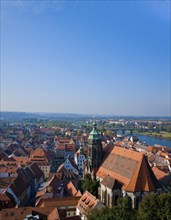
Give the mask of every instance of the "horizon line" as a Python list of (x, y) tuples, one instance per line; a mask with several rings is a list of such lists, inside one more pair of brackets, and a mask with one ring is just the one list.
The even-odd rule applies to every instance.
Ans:
[(107, 114), (103, 113), (84, 113), (68, 112), (44, 112), (32, 111), (34, 112), (30, 111), (17, 111), (13, 110), (9, 111), (2, 110), (2, 112), (0, 109), (0, 113), (6, 112), (7, 113), (22, 113), (37, 114), (68, 114), (72, 115), (73, 114), (80, 115), (95, 116), (104, 116), (108, 117), (106, 116), (110, 117), (108, 116), (119, 117), (158, 117), (156, 118), (161, 117), (169, 117), (170, 119), (171, 115), (162, 115), (164, 116), (158, 115), (157, 116), (151, 115), (124, 115), (114, 114), (110, 113), (110, 114), (105, 113)]

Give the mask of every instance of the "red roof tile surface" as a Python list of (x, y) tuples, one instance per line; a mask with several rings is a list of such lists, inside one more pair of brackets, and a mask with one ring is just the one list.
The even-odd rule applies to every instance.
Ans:
[(154, 174), (150, 167), (146, 158), (144, 154), (136, 151), (130, 150), (115, 146), (114, 148), (109, 155), (104, 161), (100, 167), (96, 175), (101, 178), (104, 179), (108, 174), (112, 178), (117, 180), (118, 181), (123, 184), (123, 189), (130, 192), (141, 191), (153, 191), (157, 188), (161, 187)]

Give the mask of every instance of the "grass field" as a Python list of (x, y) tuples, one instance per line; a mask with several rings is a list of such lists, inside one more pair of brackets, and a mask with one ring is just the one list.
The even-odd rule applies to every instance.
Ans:
[(162, 132), (157, 133), (159, 132), (142, 132), (138, 134), (140, 134), (150, 136), (164, 139), (171, 140), (171, 132), (167, 132), (161, 131)]

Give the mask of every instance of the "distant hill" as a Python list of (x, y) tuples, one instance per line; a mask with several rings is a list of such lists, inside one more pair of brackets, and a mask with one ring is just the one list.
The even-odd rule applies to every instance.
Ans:
[(86, 114), (70, 113), (38, 113), (20, 112), (11, 112), (1, 111), (0, 114), (0, 119), (3, 120), (14, 120), (33, 119), (73, 119), (110, 119), (116, 119), (135, 120), (171, 120), (171, 118), (169, 117), (156, 117), (148, 116), (150, 117), (144, 116), (123, 116), (105, 115)]
[(0, 116), (1, 120), (14, 120), (31, 119), (67, 119), (89, 118), (93, 117), (94, 116), (81, 114), (69, 113), (37, 113), (19, 112), (0, 112)]

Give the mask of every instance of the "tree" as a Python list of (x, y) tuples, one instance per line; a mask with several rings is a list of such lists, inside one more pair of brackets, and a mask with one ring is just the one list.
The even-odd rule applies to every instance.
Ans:
[(93, 195), (97, 197), (98, 195), (98, 193), (99, 181), (95, 180), (92, 179), (90, 174), (85, 174), (83, 181), (82, 179), (82, 184), (81, 184), (83, 191), (87, 191), (86, 190), (92, 194)]
[(114, 212), (117, 220), (124, 220), (122, 219), (132, 220), (136, 219), (136, 211), (132, 209), (132, 205), (130, 201), (130, 198), (128, 197), (124, 197), (126, 198), (119, 198), (117, 202), (117, 204), (113, 209)]
[(87, 216), (88, 220), (115, 220), (115, 216), (114, 215), (113, 210), (107, 207), (105, 207), (99, 210), (100, 209), (94, 209), (92, 213), (91, 214)]
[(138, 215), (138, 219), (141, 220), (141, 219), (146, 220), (154, 219), (157, 220), (170, 220), (171, 218), (171, 195), (170, 193), (166, 193), (164, 194), (156, 195), (154, 194), (146, 196), (144, 196), (142, 201), (139, 206)]
[(136, 218), (136, 211), (134, 210), (132, 210), (131, 205), (128, 198), (120, 198), (122, 199), (118, 199), (118, 201), (117, 205), (112, 208), (105, 207), (105, 208), (99, 210), (97, 209), (93, 210), (93, 211), (90, 216), (89, 214), (87, 217), (88, 217), (88, 220), (135, 220)]

